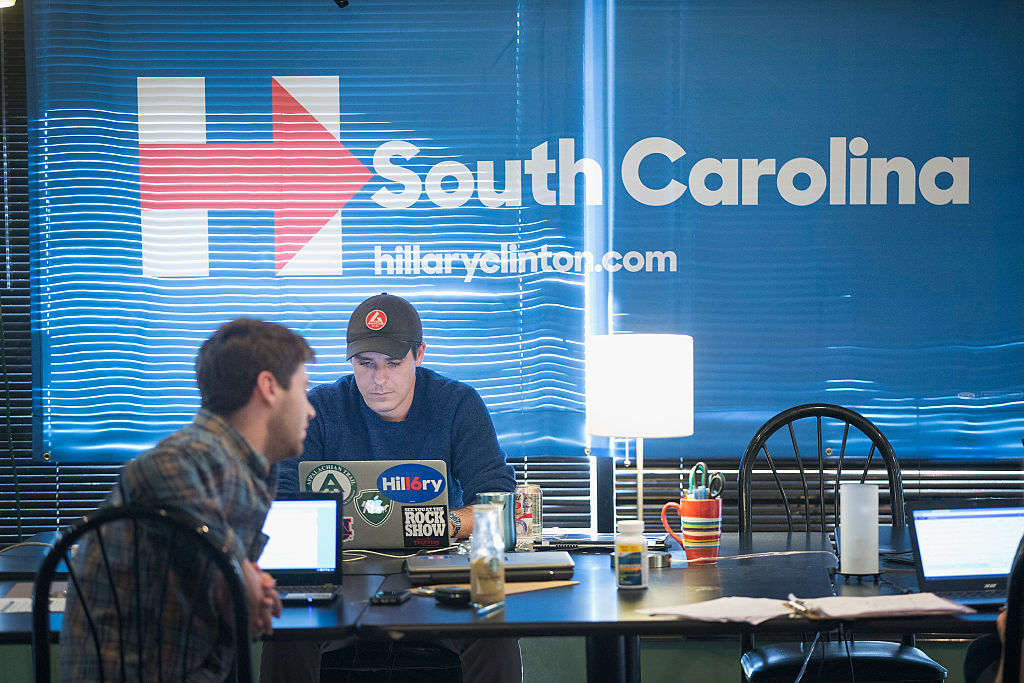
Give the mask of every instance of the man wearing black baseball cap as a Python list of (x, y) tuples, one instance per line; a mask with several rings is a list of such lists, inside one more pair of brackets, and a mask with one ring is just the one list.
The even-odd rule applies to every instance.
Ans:
[(422, 366), (425, 350), (420, 318), (415, 308), (401, 297), (384, 293), (368, 298), (355, 308), (347, 327), (347, 356), (353, 366), (353, 374), (314, 388), (309, 398), (318, 415), (310, 424), (301, 457), (281, 464), (278, 491), (298, 491), (298, 462), (304, 460), (444, 460), (449, 473), (450, 533), (457, 538), (467, 538), (473, 529), (471, 505), (479, 493), (486, 491), (515, 491), (514, 473), (499, 445), (490, 415), (476, 391), (466, 384), (442, 376)]
[[(317, 416), (310, 422), (301, 457), (280, 464), (278, 491), (299, 491), (298, 462), (341, 460), (444, 460), (449, 474), (449, 533), (454, 537), (467, 538), (472, 530), (472, 504), (481, 491), (515, 491), (514, 473), (499, 445), (490, 415), (477, 392), (466, 384), (442, 376), (422, 366), (425, 350), (420, 318), (415, 308), (401, 297), (384, 293), (367, 298), (352, 312), (347, 329), (347, 356), (353, 366), (353, 374), (314, 388), (308, 395)], [(460, 653), (464, 681), (521, 681), (521, 663), (517, 639), (442, 641), (445, 646)], [(318, 681), (320, 652), (339, 647), (344, 643), (269, 642), (265, 645), (260, 680)]]

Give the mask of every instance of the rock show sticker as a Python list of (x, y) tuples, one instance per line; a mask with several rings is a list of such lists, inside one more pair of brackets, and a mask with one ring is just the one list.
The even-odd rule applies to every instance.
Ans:
[(356, 486), (356, 481), (353, 475), (343, 466), (333, 463), (324, 463), (313, 468), (305, 479), (305, 491), (338, 494), (342, 495), (344, 505), (349, 504), (355, 492)]
[(434, 548), (448, 545), (448, 523), (446, 511), (446, 506), (405, 506), (402, 510), (403, 534), (405, 548)]

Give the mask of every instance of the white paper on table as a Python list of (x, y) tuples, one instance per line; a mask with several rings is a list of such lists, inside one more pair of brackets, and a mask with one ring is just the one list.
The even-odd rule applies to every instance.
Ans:
[[(30, 613), (32, 610), (32, 598), (0, 598), (0, 613)], [(50, 598), (50, 612), (64, 612), (66, 598)]]
[(850, 619), (945, 614), (974, 614), (974, 609), (951, 601), (931, 593), (911, 593), (913, 594), (859, 597), (846, 597), (838, 596), (800, 600), (794, 597), (793, 601), (803, 607), (803, 611), (795, 610), (790, 602), (765, 598), (725, 597), (702, 602), (636, 610), (640, 614), (651, 616), (669, 616), (700, 621), (745, 623), (756, 625), (776, 617), (789, 615), (828, 619)]
[(932, 593), (912, 593), (900, 595), (854, 597), (832, 597), (805, 599), (799, 601), (809, 612), (811, 617), (841, 619), (942, 614), (965, 614), (976, 613), (974, 609), (941, 597)]
[(671, 616), (699, 621), (718, 622), (737, 622), (755, 625), (774, 618), (791, 614), (794, 610), (781, 600), (762, 598), (736, 597), (725, 597), (712, 600), (694, 603), (636, 610), (639, 613), (651, 616)]

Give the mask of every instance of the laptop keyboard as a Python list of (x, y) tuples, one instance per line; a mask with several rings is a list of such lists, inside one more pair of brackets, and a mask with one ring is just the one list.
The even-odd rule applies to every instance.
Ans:
[(334, 593), (338, 588), (334, 585), (320, 585), (278, 586), (279, 595), (283, 598), (294, 596), (313, 595), (329, 595)]
[(1006, 600), (1006, 596), (1005, 592), (981, 590), (962, 590), (958, 591), (944, 591), (935, 593), (939, 596), (956, 602), (965, 603), (982, 602), (997, 606)]

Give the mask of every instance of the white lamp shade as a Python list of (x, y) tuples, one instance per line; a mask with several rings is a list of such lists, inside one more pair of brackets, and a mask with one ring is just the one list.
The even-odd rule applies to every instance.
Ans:
[(681, 437), (693, 435), (693, 338), (685, 335), (655, 334), (619, 334), (615, 335), (596, 335), (588, 338), (586, 353), (586, 382), (587, 432), (595, 436), (657, 438)]

